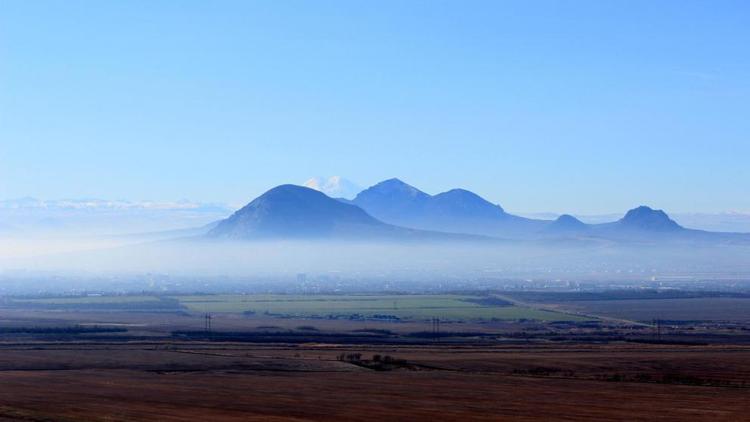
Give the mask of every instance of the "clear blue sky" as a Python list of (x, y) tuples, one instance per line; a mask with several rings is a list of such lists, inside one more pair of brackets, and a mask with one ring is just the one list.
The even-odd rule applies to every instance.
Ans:
[(299, 183), (314, 175), (341, 175), (365, 186), (395, 175), (433, 194), (455, 186), (469, 188), (513, 211), (619, 212), (642, 203), (673, 211), (750, 210), (750, 4), (746, 1), (304, 1), (52, 1), (4, 0), (0, 2), (0, 198), (31, 196), (52, 199), (70, 197), (244, 202), (272, 186), (287, 182)]

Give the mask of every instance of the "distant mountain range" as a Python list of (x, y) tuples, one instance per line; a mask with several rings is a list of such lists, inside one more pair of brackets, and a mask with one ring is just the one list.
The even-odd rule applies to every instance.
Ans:
[(476, 237), (465, 235), (456, 235), (418, 230), (394, 226), (375, 219), (359, 207), (331, 198), (321, 192), (305, 187), (293, 185), (281, 185), (270, 190), (254, 200), (228, 218), (220, 222), (206, 234), (211, 238), (241, 240), (264, 239), (344, 239), (429, 240), (468, 240)]
[(525, 238), (543, 228), (547, 221), (530, 219), (506, 213), (500, 205), (493, 204), (472, 192), (462, 189), (455, 189), (432, 196), (395, 178), (377, 184), (359, 193), (351, 203), (360, 207), (375, 217), (386, 222), (407, 227), (456, 233), (463, 233), (508, 238)]
[(500, 205), (494, 204), (467, 190), (455, 189), (435, 195), (430, 195), (397, 179), (389, 179), (362, 191), (352, 200), (332, 198), (316, 190), (296, 185), (282, 185), (268, 191), (214, 227), (207, 235), (213, 238), (236, 239), (298, 238), (353, 238), (365, 240), (369, 238), (412, 239), (476, 240), (483, 239), (546, 240), (554, 238), (567, 239), (600, 239), (618, 241), (705, 241), (750, 240), (750, 235), (717, 233), (686, 229), (675, 222), (663, 211), (641, 206), (628, 211), (619, 221), (597, 224), (586, 224), (571, 215), (563, 215), (555, 220), (531, 219), (509, 214)]
[[(548, 213), (515, 215), (467, 190), (455, 189), (436, 195), (430, 195), (395, 178), (363, 190), (345, 178), (334, 176), (327, 178), (315, 178), (307, 180), (306, 185), (331, 197), (360, 207), (377, 219), (389, 224), (428, 230), (516, 239), (559, 237), (617, 237), (612, 223), (621, 219), (622, 214), (596, 215), (563, 215)], [(205, 233), (205, 224), (222, 219), (239, 208), (234, 205), (188, 201), (134, 201), (93, 198), (48, 200), (28, 198), (0, 200), (0, 234), (21, 236), (25, 234), (116, 235), (138, 235), (159, 233), (167, 238), (182, 229), (186, 233)], [(670, 214), (671, 219), (683, 226), (714, 232), (750, 232), (750, 212), (735, 211), (720, 213), (682, 213)], [(660, 237), (675, 237), (674, 232)], [(693, 232), (689, 236), (698, 236)]]

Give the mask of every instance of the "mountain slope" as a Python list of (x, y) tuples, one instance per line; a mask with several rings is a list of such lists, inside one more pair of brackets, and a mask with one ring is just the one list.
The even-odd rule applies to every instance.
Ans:
[(740, 233), (723, 233), (689, 229), (682, 226), (673, 220), (663, 211), (644, 206), (640, 206), (628, 211), (623, 218), (615, 222), (588, 226), (592, 229), (589, 233), (597, 237), (618, 241), (658, 242), (703, 243), (717, 244), (722, 243), (750, 243), (750, 234)]
[(419, 229), (509, 238), (528, 238), (545, 225), (544, 221), (524, 218), (506, 213), (499, 205), (493, 204), (472, 192), (462, 189), (455, 189), (432, 196), (395, 178), (377, 184), (361, 192), (352, 202), (377, 218), (388, 223)]
[(568, 214), (563, 214), (555, 220), (547, 225), (544, 229), (545, 234), (555, 234), (562, 235), (581, 234), (587, 232), (591, 227), (578, 219)]
[(220, 223), (208, 233), (208, 237), (237, 239), (279, 237), (300, 238), (313, 237), (324, 237), (361, 231), (388, 230), (388, 226), (370, 216), (360, 208), (337, 201), (316, 190), (294, 185), (281, 185), (268, 191)]
[(673, 220), (662, 210), (655, 210), (646, 206), (639, 206), (639, 207), (629, 210), (624, 217), (617, 222), (618, 227), (629, 230), (636, 230), (656, 232), (674, 232), (686, 230)]
[(694, 231), (683, 228), (675, 222), (662, 210), (656, 210), (646, 206), (640, 206), (628, 211), (622, 218), (614, 222), (608, 223), (596, 224), (591, 226), (593, 235), (598, 237), (615, 240), (660, 240), (686, 238), (693, 232), (700, 233), (699, 231)]
[(402, 228), (384, 223), (372, 217), (359, 207), (341, 202), (313, 189), (294, 185), (281, 185), (268, 191), (220, 223), (207, 234), (208, 238), (241, 240), (256, 239), (349, 239), (370, 240), (377, 239), (400, 240), (480, 240), (475, 236), (454, 235)]
[(663, 211), (642, 206), (629, 211), (620, 220), (610, 223), (588, 225), (569, 215), (564, 215), (553, 221), (527, 219), (506, 213), (503, 209), (466, 190), (457, 189), (431, 196), (396, 179), (391, 179), (363, 191), (350, 203), (331, 198), (316, 190), (294, 185), (283, 185), (272, 189), (257, 198), (209, 231), (206, 237), (217, 239), (327, 239), (449, 241), (487, 241), (488, 237), (547, 242), (558, 240), (569, 242), (589, 241), (642, 242), (750, 242), (750, 235), (717, 233), (686, 229), (675, 222)]
[(352, 202), (380, 220), (394, 224), (399, 224), (403, 222), (409, 222), (420, 217), (424, 213), (424, 209), (431, 197), (427, 194), (397, 179), (393, 178), (379, 183), (359, 193)]
[(427, 211), (436, 216), (443, 216), (453, 218), (465, 218), (469, 216), (472, 218), (484, 219), (505, 218), (507, 215), (503, 209), (498, 205), (493, 204), (474, 193), (463, 189), (452, 189), (452, 190), (435, 195), (428, 202), (427, 207)]

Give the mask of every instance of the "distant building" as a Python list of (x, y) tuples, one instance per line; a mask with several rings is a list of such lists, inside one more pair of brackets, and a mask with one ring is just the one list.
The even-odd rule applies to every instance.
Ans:
[(306, 283), (307, 279), (306, 273), (298, 273), (297, 276), (297, 282), (298, 284), (302, 284)]

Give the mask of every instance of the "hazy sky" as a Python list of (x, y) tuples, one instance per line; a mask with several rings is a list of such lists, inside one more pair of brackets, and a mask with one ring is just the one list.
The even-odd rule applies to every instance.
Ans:
[(471, 189), (512, 211), (620, 212), (642, 203), (673, 211), (750, 210), (750, 4), (746, 1), (389, 1), (55, 1), (1, 0), (0, 5), (0, 198), (31, 196), (46, 198), (83, 197), (244, 202), (280, 182), (300, 183), (314, 175), (341, 175), (365, 186), (396, 175), (432, 194), (458, 186)]

